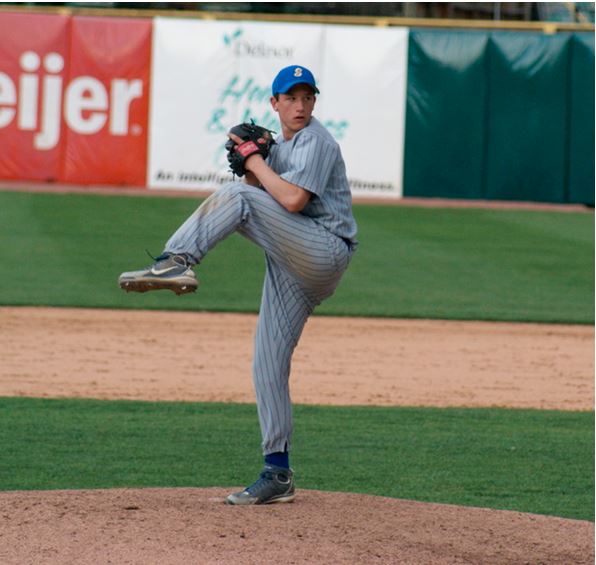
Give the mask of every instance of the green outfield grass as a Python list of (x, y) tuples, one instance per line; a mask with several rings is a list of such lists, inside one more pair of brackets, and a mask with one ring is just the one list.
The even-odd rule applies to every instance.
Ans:
[[(594, 214), (543, 211), (419, 208), (414, 207), (359, 205), (354, 208), (360, 228), (360, 248), (336, 295), (316, 311), (321, 314), (578, 323), (594, 323)], [(115, 283), (120, 272), (149, 265), (145, 248), (158, 255), (168, 237), (199, 203), (191, 198), (139, 197), (0, 192), (0, 260), (6, 275), (0, 278), (0, 304), (257, 312), (265, 263), (261, 251), (236, 234), (212, 251), (198, 270), (201, 287), (197, 295), (177, 297), (168, 292), (139, 295), (123, 293)]]
[[(299, 488), (367, 493), (391, 497), (531, 512), (580, 519), (594, 520), (594, 414), (529, 410), (481, 409), (355, 408), (304, 406), (295, 407), (296, 432), (293, 459)], [(261, 464), (256, 408), (252, 405), (0, 398), (0, 490), (128, 487), (239, 486), (255, 479)]]

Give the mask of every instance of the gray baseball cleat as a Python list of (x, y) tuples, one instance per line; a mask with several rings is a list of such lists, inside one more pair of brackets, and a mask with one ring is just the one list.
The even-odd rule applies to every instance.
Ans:
[(118, 283), (123, 290), (143, 293), (152, 290), (169, 289), (178, 295), (197, 291), (198, 282), (195, 274), (184, 256), (169, 253), (165, 253), (154, 259), (154, 264), (142, 270), (122, 273), (119, 278)]
[(248, 505), (265, 504), (281, 502), (292, 502), (295, 497), (293, 470), (266, 464), (258, 480), (243, 491), (231, 494), (227, 498), (227, 503), (234, 505)]

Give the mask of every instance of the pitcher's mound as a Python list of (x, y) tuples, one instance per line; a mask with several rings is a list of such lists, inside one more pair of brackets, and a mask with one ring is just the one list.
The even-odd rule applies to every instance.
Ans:
[(294, 503), (252, 507), (233, 507), (223, 503), (229, 489), (178, 489), (117, 489), (111, 490), (8, 492), (0, 493), (0, 562), (6, 565), (75, 563), (79, 564), (231, 564), (236, 565), (273, 563), (296, 564), (460, 564), (594, 564), (594, 527), (592, 523), (523, 513), (414, 502), (373, 496), (300, 490)]

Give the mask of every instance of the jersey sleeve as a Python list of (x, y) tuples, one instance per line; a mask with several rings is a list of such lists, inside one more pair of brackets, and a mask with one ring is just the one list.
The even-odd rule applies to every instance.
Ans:
[(316, 135), (306, 133), (298, 135), (291, 154), (288, 170), (281, 175), (283, 179), (319, 196), (323, 194), (332, 173), (337, 157), (338, 147)]

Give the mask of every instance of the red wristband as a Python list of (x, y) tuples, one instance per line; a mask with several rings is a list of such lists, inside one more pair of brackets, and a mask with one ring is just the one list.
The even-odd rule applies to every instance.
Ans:
[(257, 144), (250, 140), (239, 145), (236, 149), (237, 152), (241, 154), (245, 158), (251, 155), (251, 154), (259, 152), (259, 148)]

